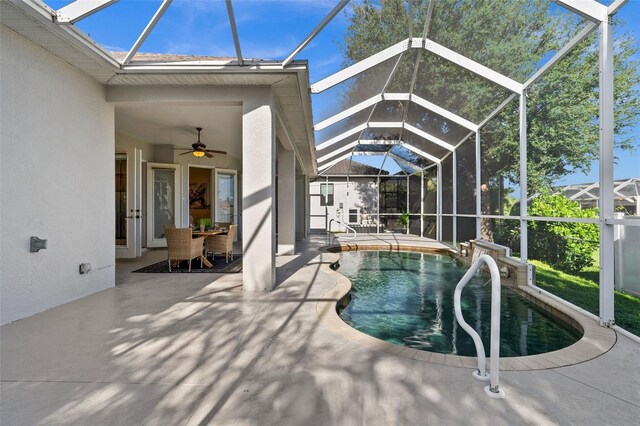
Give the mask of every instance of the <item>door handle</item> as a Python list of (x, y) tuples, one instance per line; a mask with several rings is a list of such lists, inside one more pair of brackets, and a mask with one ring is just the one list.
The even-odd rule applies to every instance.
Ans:
[(132, 215), (128, 215), (130, 216), (126, 216), (126, 219), (134, 219), (134, 216)]

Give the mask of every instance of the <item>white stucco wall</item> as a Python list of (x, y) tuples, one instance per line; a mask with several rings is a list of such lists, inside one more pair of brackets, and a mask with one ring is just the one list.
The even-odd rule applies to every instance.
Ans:
[(155, 161), (154, 156), (154, 146), (151, 144), (125, 134), (119, 133), (116, 130), (115, 137), (115, 152), (120, 153), (124, 153), (133, 148), (137, 148), (141, 149), (142, 153), (142, 160), (151, 162)]
[[(1, 144), (0, 191), (0, 323), (5, 323), (20, 319), (112, 286), (115, 282), (114, 215), (114, 110), (105, 100), (105, 92), (101, 85), (69, 65), (2, 25), (0, 36), (0, 140)], [(29, 253), (30, 235), (48, 239), (48, 248), (37, 253)], [(77, 268), (82, 261), (91, 263), (93, 270), (87, 275), (80, 275)]]
[[(350, 179), (348, 184), (345, 178), (329, 178), (328, 183), (333, 183), (334, 187), (334, 202), (333, 206), (327, 206), (328, 214), (328, 220), (337, 219), (348, 222), (350, 209), (358, 209), (361, 214), (364, 210), (368, 211), (370, 219), (375, 220), (375, 212), (377, 206), (373, 203), (367, 206), (363, 203), (363, 198), (362, 190), (376, 194), (374, 197), (368, 197), (375, 202), (377, 195), (376, 182), (376, 178), (360, 178), (356, 177)], [(311, 229), (325, 229), (325, 206), (321, 206), (320, 185), (328, 182), (323, 178), (319, 178), (317, 181), (310, 184), (310, 197)], [(340, 209), (341, 202), (343, 207)]]

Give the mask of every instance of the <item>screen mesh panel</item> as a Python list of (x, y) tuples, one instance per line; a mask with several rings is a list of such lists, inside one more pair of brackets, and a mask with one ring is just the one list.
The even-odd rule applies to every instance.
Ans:
[(429, 35), (430, 39), (458, 53), (517, 81), (523, 82), (544, 64), (544, 60), (550, 57), (565, 44), (584, 26), (585, 22), (580, 16), (558, 6), (550, 0), (511, 0), (500, 2), (499, 13), (493, 1), (478, 2), (451, 0), (437, 0), (435, 4)]
[(396, 56), (372, 67), (322, 92), (313, 95), (314, 113), (314, 121), (318, 123), (342, 111), (354, 106), (375, 96), (381, 94), (389, 77), (394, 65), (397, 60)]
[(470, 131), (466, 128), (432, 111), (426, 109), (413, 102), (409, 105), (407, 117), (407, 123), (445, 142), (449, 143), (452, 147), (458, 144)]
[(510, 91), (482, 77), (430, 52), (423, 53), (414, 91), (420, 97), (444, 108), (472, 122), (477, 123), (483, 119), (510, 95)]
[(457, 175), (456, 194), (456, 199), (457, 213), (462, 214), (476, 214), (476, 203), (475, 199), (476, 189), (476, 160), (475, 135), (460, 145), (456, 152), (456, 171)]

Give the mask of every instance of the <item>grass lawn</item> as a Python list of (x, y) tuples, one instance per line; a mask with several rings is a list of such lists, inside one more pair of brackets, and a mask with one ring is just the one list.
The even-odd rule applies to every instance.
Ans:
[[(588, 268), (574, 276), (554, 269), (545, 263), (534, 260), (529, 261), (536, 266), (536, 285), (598, 316), (599, 306), (599, 287), (597, 283), (598, 271), (597, 267)], [(635, 334), (640, 336), (640, 298), (616, 291), (614, 296), (615, 302), (615, 316), (616, 324)]]

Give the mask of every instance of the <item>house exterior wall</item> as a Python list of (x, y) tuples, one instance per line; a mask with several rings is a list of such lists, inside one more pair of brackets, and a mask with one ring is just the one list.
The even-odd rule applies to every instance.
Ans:
[[(0, 26), (0, 74), (2, 78), (0, 85), (0, 202), (2, 214), (0, 218), (0, 323), (4, 324), (48, 309), (113, 286), (115, 282), (114, 207), (114, 109), (105, 100), (104, 88), (91, 78), (4, 26)], [(48, 239), (48, 248), (37, 253), (29, 253), (30, 236)], [(79, 275), (79, 263), (92, 264), (92, 270), (86, 275)]]
[[(328, 181), (321, 177), (317, 181), (310, 183), (310, 211), (311, 217), (310, 230), (325, 230), (327, 225), (326, 222), (332, 219), (339, 219), (345, 223), (349, 223), (349, 209), (357, 209), (359, 213), (357, 223), (363, 223), (363, 213), (369, 215), (369, 219), (375, 222), (375, 214), (377, 210), (377, 184), (376, 177), (356, 177), (350, 178), (348, 183), (346, 178), (340, 177), (329, 177)], [(326, 206), (328, 213), (328, 217), (325, 221), (325, 206), (321, 206), (321, 184), (328, 182), (334, 184), (334, 201), (333, 206)], [(334, 225), (332, 230), (339, 230), (338, 226)]]

